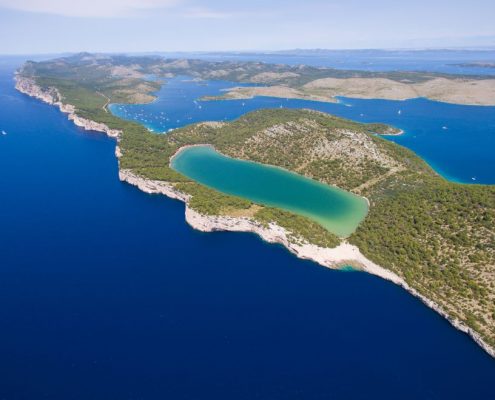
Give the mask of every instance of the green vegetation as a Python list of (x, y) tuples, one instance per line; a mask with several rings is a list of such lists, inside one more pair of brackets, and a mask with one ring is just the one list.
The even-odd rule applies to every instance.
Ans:
[(332, 248), (337, 246), (341, 242), (338, 238), (318, 224), (307, 218), (290, 212), (270, 207), (263, 207), (254, 216), (256, 220), (265, 224), (271, 223), (273, 222), (291, 232), (298, 234), (293, 236), (293, 238), (297, 243), (301, 238), (310, 243), (323, 247), (328, 247)]
[(237, 197), (224, 194), (199, 184), (192, 182), (187, 183), (181, 183), (174, 185), (177, 189), (192, 196), (192, 197), (189, 203), (190, 207), (203, 214), (210, 215), (223, 215), (225, 210), (248, 210), (253, 205), (250, 201)]
[[(65, 102), (75, 105), (78, 115), (122, 131), (119, 145), (122, 152), (120, 166), (146, 178), (170, 182), (179, 190), (191, 195), (190, 206), (202, 213), (210, 215), (232, 214), (247, 215), (264, 224), (274, 222), (292, 232), (294, 242), (305, 240), (321, 246), (335, 246), (339, 240), (320, 226), (306, 218), (276, 209), (258, 206), (239, 198), (222, 194), (193, 182), (168, 167), (170, 157), (184, 144), (210, 143), (226, 155), (283, 167), (307, 176), (366, 196), (370, 201), (370, 213), (348, 241), (357, 245), (366, 256), (380, 265), (395, 272), (421, 293), (437, 303), (452, 316), (459, 319), (480, 333), (487, 343), (495, 346), (495, 186), (465, 185), (448, 182), (438, 176), (419, 158), (410, 151), (379, 137), (375, 133), (389, 133), (391, 128), (380, 124), (365, 125), (315, 112), (300, 110), (266, 110), (250, 113), (229, 124), (198, 124), (173, 131), (169, 136), (152, 134), (140, 125), (118, 119), (105, 110), (108, 101), (117, 102), (133, 101), (157, 89), (158, 83), (145, 82), (139, 74), (185, 73), (202, 78), (248, 81), (261, 72), (284, 72), (305, 71), (305, 76), (280, 78), (286, 84), (302, 84), (304, 79), (333, 76), (380, 75), (384, 74), (267, 65), (260, 63), (214, 63), (203, 61), (165, 60), (145, 57), (103, 56), (99, 59), (83, 54), (76, 57), (40, 63), (28, 63), (21, 74), (34, 78), (44, 88), (57, 88)], [(389, 79), (422, 81), (427, 75), (419, 73), (385, 73)], [(120, 73), (126, 77), (115, 75), (115, 66)]]
[[(358, 188), (375, 177), (380, 176), (399, 166), (399, 156), (389, 150), (384, 152), (388, 142), (374, 136), (374, 133), (389, 132), (391, 127), (380, 124), (362, 124), (314, 111), (304, 110), (277, 109), (279, 110), (263, 110), (250, 113), (226, 125), (201, 124), (176, 130), (169, 134), (170, 141), (179, 146), (190, 144), (211, 143), (216, 149), (229, 156), (274, 165), (291, 170), (326, 183), (359, 193)], [(366, 149), (377, 148), (376, 153), (371, 153)]]
[(493, 310), (495, 310), (494, 262), (495, 258), (495, 186), (469, 186), (450, 183), (438, 177), (423, 176), (413, 173), (396, 175), (369, 191), (372, 203), (371, 209), (367, 218), (350, 239), (351, 243), (356, 244), (366, 256), (378, 264), (399, 274), (412, 286), (427, 297), (433, 299), (451, 314), (455, 315), (483, 335), (487, 342), (494, 346), (495, 330)]

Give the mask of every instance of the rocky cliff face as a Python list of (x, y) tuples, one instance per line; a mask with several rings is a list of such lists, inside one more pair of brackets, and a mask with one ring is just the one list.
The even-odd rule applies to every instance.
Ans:
[(202, 232), (226, 231), (237, 232), (249, 232), (257, 234), (266, 242), (281, 244), (299, 258), (313, 261), (325, 267), (336, 269), (349, 265), (397, 284), (419, 299), (427, 306), (433, 309), (445, 318), (456, 328), (472, 337), (486, 352), (495, 357), (495, 350), (485, 342), (478, 333), (458, 320), (450, 316), (438, 304), (424, 296), (406, 283), (403, 279), (393, 272), (374, 263), (365, 257), (356, 246), (343, 242), (335, 248), (326, 248), (307, 243), (295, 243), (290, 240), (290, 232), (275, 224), (264, 225), (248, 217), (236, 217), (216, 215), (205, 215), (199, 213), (188, 206), (189, 196), (176, 189), (172, 184), (160, 181), (154, 181), (142, 178), (129, 170), (119, 170), (119, 179), (135, 186), (148, 194), (161, 194), (182, 201), (186, 204), (185, 211), (185, 218), (189, 225)]
[(93, 131), (102, 132), (113, 138), (119, 138), (121, 131), (110, 128), (104, 124), (95, 122), (81, 117), (76, 114), (76, 110), (74, 106), (70, 104), (66, 104), (62, 103), (62, 97), (56, 88), (43, 88), (36, 84), (34, 79), (17, 74), (15, 78), (16, 80), (16, 89), (23, 93), (36, 98), (48, 104), (57, 106), (62, 112), (68, 114), (68, 118), (74, 122), (74, 124), (88, 131)]

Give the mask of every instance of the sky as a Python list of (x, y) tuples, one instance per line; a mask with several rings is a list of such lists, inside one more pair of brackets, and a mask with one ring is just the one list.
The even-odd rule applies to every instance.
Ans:
[(143, 52), (279, 50), (301, 48), (349, 49), (380, 48), (495, 47), (495, 0), (413, 0), (409, 1), (391, 0), (191, 0), (0, 0), (0, 54), (34, 54), (87, 51), (102, 52)]

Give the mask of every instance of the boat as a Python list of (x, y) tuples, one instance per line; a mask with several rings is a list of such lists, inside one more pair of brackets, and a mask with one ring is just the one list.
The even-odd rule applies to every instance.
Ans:
[(401, 115), (401, 110), (400, 111), (399, 109), (398, 114)]
[(7, 132), (3, 130), (2, 131), (2, 135), (7, 135)]
[(442, 128), (443, 130), (447, 130), (449, 128), (447, 126), (443, 126)]

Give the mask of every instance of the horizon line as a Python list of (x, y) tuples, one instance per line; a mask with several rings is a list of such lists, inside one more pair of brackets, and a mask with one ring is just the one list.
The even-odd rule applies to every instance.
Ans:
[(262, 50), (258, 49), (244, 50), (162, 50), (128, 51), (124, 50), (96, 51), (87, 50), (71, 51), (46, 52), (22, 53), (0, 53), (0, 56), (26, 56), (30, 55), (35, 56), (64, 55), (74, 55), (83, 53), (96, 54), (157, 54), (178, 53), (191, 54), (189, 53), (202, 54), (218, 53), (237, 54), (247, 54), (251, 53), (260, 54), (272, 54), (292, 52), (337, 52), (380, 51), (388, 52), (401, 51), (409, 52), (428, 51), (487, 51), (485, 52), (495, 51), (495, 45), (491, 46), (461, 46), (417, 47), (411, 47), (403, 48), (399, 47), (383, 48), (364, 47), (362, 48), (320, 48), (316, 47), (304, 48), (292, 48), (273, 50)]

